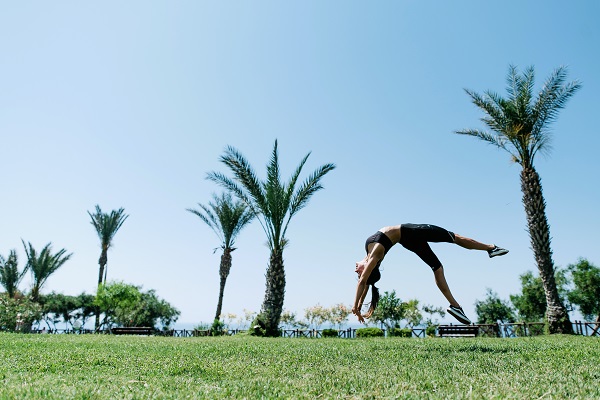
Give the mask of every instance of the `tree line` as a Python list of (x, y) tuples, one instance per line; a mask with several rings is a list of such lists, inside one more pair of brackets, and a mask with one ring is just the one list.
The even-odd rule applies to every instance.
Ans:
[[(488, 288), (484, 299), (475, 301), (475, 308), (478, 324), (485, 324), (529, 322), (542, 322), (546, 319), (547, 307), (542, 279), (530, 270), (520, 276), (521, 293), (510, 295), (510, 301), (500, 299), (497, 293)], [(569, 312), (578, 310), (585, 320), (600, 322), (600, 269), (586, 259), (580, 258), (578, 262), (556, 270), (555, 277), (560, 298)], [(384, 292), (377, 308), (366, 325), (376, 325), (389, 332), (406, 330), (408, 332), (415, 328), (424, 328), (427, 335), (433, 335), (440, 319), (445, 316), (444, 308), (420, 303), (419, 299), (401, 300), (393, 290)], [(341, 303), (328, 307), (318, 304), (305, 309), (303, 315), (284, 309), (280, 319), (280, 330), (291, 329), (309, 329), (320, 330), (321, 328), (341, 330), (345, 325), (351, 312), (350, 307)], [(238, 330), (247, 330), (257, 313), (245, 310), (245, 316), (239, 317), (234, 314), (220, 314), (218, 325), (198, 325), (195, 329), (204, 330), (211, 329), (216, 336), (235, 324)]]
[[(544, 320), (548, 311), (542, 278), (534, 275), (530, 270), (520, 276), (521, 286), (521, 294), (509, 295), (510, 301), (500, 299), (498, 295), (493, 290), (488, 288), (485, 299), (475, 303), (475, 308), (478, 318), (478, 323), (483, 324), (493, 323), (534, 322), (540, 322)], [(586, 259), (582, 258), (573, 264), (569, 264), (566, 268), (558, 268), (555, 272), (555, 280), (557, 284), (557, 292), (561, 302), (569, 312), (578, 310), (585, 320), (600, 323), (600, 269)]]
[[(23, 269), (20, 269), (16, 250), (10, 250), (8, 257), (0, 256), (0, 282), (6, 292), (0, 294), (0, 330), (17, 331), (29, 331), (35, 322), (40, 324), (45, 323), (49, 329), (56, 329), (56, 323), (63, 322), (67, 328), (79, 328), (85, 325), (90, 317), (95, 317), (95, 331), (116, 326), (158, 326), (167, 327), (178, 319), (180, 312), (166, 301), (158, 298), (154, 290), (144, 291), (138, 286), (121, 282), (107, 282), (107, 254), (116, 233), (128, 217), (123, 208), (105, 214), (97, 204), (94, 213), (87, 212), (100, 240), (101, 253), (99, 259), (99, 272), (97, 293), (93, 295), (84, 293), (74, 296), (52, 293), (45, 295), (40, 292), (49, 277), (68, 261), (73, 256), (64, 249), (54, 252), (51, 243), (46, 244), (39, 253), (30, 242), (22, 241), (27, 259)], [(19, 290), (19, 285), (27, 272), (31, 272), (32, 286), (28, 292)]]

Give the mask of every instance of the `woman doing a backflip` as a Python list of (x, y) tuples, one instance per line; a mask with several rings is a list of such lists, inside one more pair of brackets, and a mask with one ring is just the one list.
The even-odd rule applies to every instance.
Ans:
[[(460, 305), (453, 296), (445, 279), (443, 266), (428, 244), (430, 242), (441, 242), (454, 243), (466, 249), (480, 250), (487, 251), (490, 258), (507, 254), (508, 250), (493, 245), (487, 244), (459, 235), (437, 226), (426, 224), (403, 224), (381, 228), (366, 240), (365, 247), (367, 254), (364, 259), (356, 263), (356, 272), (359, 277), (352, 311), (358, 318), (359, 322), (364, 323), (364, 318), (369, 318), (376, 307), (379, 299), (379, 291), (374, 285), (381, 277), (379, 267), (385, 256), (392, 246), (398, 243), (416, 254), (431, 268), (434, 273), (436, 284), (450, 304), (447, 311), (459, 321), (464, 324), (470, 324), (471, 322), (464, 313)], [(370, 285), (372, 289), (372, 298), (370, 308), (363, 316), (360, 311)]]

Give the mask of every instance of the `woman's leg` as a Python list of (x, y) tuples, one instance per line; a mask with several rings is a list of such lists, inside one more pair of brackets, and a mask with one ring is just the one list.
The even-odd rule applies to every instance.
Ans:
[(467, 249), (482, 250), (489, 251), (494, 249), (494, 245), (485, 244), (477, 241), (473, 239), (462, 236), (458, 234), (455, 234), (455, 243), (460, 246)]
[(442, 264), (427, 242), (423, 241), (404, 241), (400, 244), (407, 249), (413, 252), (423, 260), (432, 270), (434, 274), (436, 284), (444, 296), (452, 306), (460, 307), (458, 302), (456, 301), (451, 292), (446, 281)]
[(447, 283), (445, 278), (443, 266), (441, 266), (434, 271), (434, 275), (436, 284), (444, 296), (452, 306), (459, 307), (461, 306), (459, 304), (453, 296)]

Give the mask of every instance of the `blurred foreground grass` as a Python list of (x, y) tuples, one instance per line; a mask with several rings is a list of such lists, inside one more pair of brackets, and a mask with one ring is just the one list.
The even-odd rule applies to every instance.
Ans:
[(464, 339), (415, 338), (329, 339), (264, 339), (245, 336), (193, 338), (110, 336), (104, 335), (29, 335), (0, 333), (0, 399), (42, 398), (49, 399), (119, 399), (312, 398), (368, 399), (373, 398), (521, 398), (600, 398), (600, 339), (576, 336), (549, 336), (509, 339), (484, 338)]

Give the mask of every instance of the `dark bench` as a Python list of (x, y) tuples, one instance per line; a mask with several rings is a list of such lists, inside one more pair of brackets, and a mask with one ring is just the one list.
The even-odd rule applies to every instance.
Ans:
[(458, 326), (450, 325), (442, 325), (438, 327), (438, 335), (441, 337), (476, 337), (479, 332), (479, 327), (474, 325), (456, 325)]
[(154, 327), (119, 327), (117, 328), (113, 328), (110, 330), (112, 334), (117, 335), (150, 335), (154, 334)]

